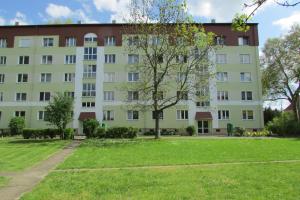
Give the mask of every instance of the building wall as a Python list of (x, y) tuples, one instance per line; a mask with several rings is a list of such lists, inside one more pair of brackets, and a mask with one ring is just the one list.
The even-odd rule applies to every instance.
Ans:
[[(7, 38), (9, 48), (0, 48), (0, 56), (6, 56), (6, 65), (0, 66), (0, 74), (5, 74), (5, 82), (0, 85), (0, 92), (3, 92), (3, 100), (0, 104), (1, 117), (0, 122), (0, 128), (7, 128), (9, 121), (14, 115), (15, 111), (26, 111), (26, 127), (35, 128), (49, 127), (43, 120), (38, 120), (38, 112), (43, 110), (48, 103), (38, 99), (41, 91), (49, 92), (53, 95), (57, 92), (75, 92), (74, 120), (70, 127), (79, 128), (78, 118), (81, 112), (96, 112), (97, 119), (102, 122), (103, 110), (114, 110), (114, 121), (104, 121), (108, 126), (131, 126), (150, 129), (155, 127), (151, 111), (139, 112), (139, 120), (127, 120), (127, 110), (136, 109), (136, 105), (124, 102), (126, 92), (122, 86), (127, 82), (127, 73), (132, 70), (128, 62), (128, 53), (124, 44), (122, 46), (122, 37), (120, 27), (113, 25), (99, 25), (97, 30), (97, 25), (85, 26), (76, 25), (63, 27), (56, 27), (46, 26), (36, 27), (29, 26), (21, 27), (0, 27), (0, 38)], [(225, 130), (228, 122), (236, 126), (252, 129), (258, 129), (263, 127), (261, 85), (258, 58), (257, 26), (253, 24), (248, 34), (250, 45), (244, 46), (237, 46), (238, 34), (231, 31), (230, 24), (218, 24), (214, 25), (208, 24), (206, 29), (216, 31), (220, 36), (223, 32), (228, 40), (227, 45), (218, 47), (213, 56), (220, 54), (226, 54), (226, 63), (221, 64), (215, 63), (213, 67), (213, 72), (228, 72), (228, 81), (220, 82), (214, 78), (209, 81), (211, 107), (197, 108), (194, 101), (184, 101), (170, 109), (164, 110), (164, 118), (161, 122), (161, 128), (169, 128), (184, 129), (189, 125), (197, 126), (197, 122), (194, 118), (196, 112), (207, 111), (212, 113), (213, 119), (210, 123), (213, 134), (218, 129)], [(96, 83), (96, 97), (82, 97), (82, 83)], [(83, 65), (97, 65), (97, 78), (83, 78)], [(84, 47), (97, 47), (97, 60), (87, 61), (83, 59)], [(103, 46), (104, 36), (116, 34), (116, 46)], [(83, 43), (84, 33), (94, 32), (98, 35), (97, 42)], [(73, 47), (65, 47), (65, 37), (76, 34), (77, 45)], [(176, 119), (176, 109), (189, 110), (189, 119), (183, 120)], [(115, 91), (115, 101), (103, 101), (103, 91)], [(104, 64), (104, 54), (116, 54), (116, 60), (115, 64)], [(242, 110), (252, 110), (254, 114), (254, 120), (242, 120)], [(253, 101), (241, 101), (241, 91), (252, 91)], [(229, 120), (218, 120), (218, 110), (230, 110)], [(115, 82), (104, 82), (104, 72), (115, 72)], [(251, 82), (240, 82), (240, 72), (251, 72)], [(28, 83), (17, 83), (17, 77), (18, 73), (25, 73), (29, 75)], [(229, 99), (224, 101), (217, 100), (217, 91), (228, 91)], [(21, 55), (31, 56), (29, 65), (19, 65), (18, 60)], [(52, 79), (50, 83), (41, 83), (41, 73), (52, 73)], [(27, 92), (27, 100), (23, 102), (17, 102), (15, 96), (17, 92)], [(250, 54), (250, 64), (240, 64), (240, 54)], [(54, 38), (54, 47), (43, 47), (43, 38)], [(41, 64), (42, 55), (53, 55), (52, 64)], [(76, 55), (76, 64), (65, 64), (65, 55)], [(19, 47), (20, 39), (31, 39), (31, 46), (26, 48)], [(76, 73), (73, 82), (64, 82), (64, 73)], [(81, 104), (85, 101), (97, 102), (95, 108), (82, 108)], [(13, 44), (11, 35), (7, 35), (8, 30), (12, 30)], [(76, 28), (77, 34), (70, 31)]]

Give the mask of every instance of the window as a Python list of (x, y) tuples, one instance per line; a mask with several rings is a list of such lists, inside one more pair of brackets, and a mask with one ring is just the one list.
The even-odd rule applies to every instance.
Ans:
[(115, 82), (115, 73), (113, 72), (105, 72), (104, 75), (104, 82)]
[(201, 76), (206, 75), (208, 74), (208, 66), (204, 66), (202, 65), (199, 67), (198, 68), (200, 75), (203, 75)]
[(92, 97), (96, 96), (96, 88), (95, 83), (84, 83), (83, 85), (82, 96), (85, 97)]
[(7, 40), (3, 38), (0, 38), (0, 48), (6, 48), (7, 46)]
[(40, 101), (50, 101), (51, 93), (49, 92), (40, 92)]
[(188, 56), (186, 55), (177, 55), (176, 58), (176, 63), (187, 63), (188, 61)]
[(43, 55), (42, 58), (42, 64), (52, 64), (53, 59), (52, 55)]
[(52, 74), (50, 73), (41, 73), (41, 80), (40, 78), (41, 82), (46, 83), (47, 82), (51, 82), (52, 76)]
[(107, 46), (115, 46), (116, 44), (116, 38), (113, 36), (106, 36), (104, 39), (104, 45)]
[(31, 46), (32, 40), (30, 39), (20, 39), (19, 42), (19, 47), (24, 48), (30, 47)]
[(218, 119), (221, 120), (228, 120), (229, 118), (229, 110), (218, 110)]
[(66, 55), (65, 58), (65, 64), (75, 64), (76, 62), (76, 55)]
[(64, 82), (73, 82), (75, 78), (75, 73), (65, 73), (64, 76)]
[(245, 45), (249, 45), (249, 38), (247, 37), (238, 37), (238, 45), (242, 46)]
[(104, 101), (114, 101), (114, 91), (104, 91)]
[(4, 83), (5, 81), (5, 74), (0, 74), (0, 83)]
[(252, 91), (242, 91), (241, 94), (241, 99), (244, 100), (252, 100)]
[(128, 91), (128, 101), (135, 101), (139, 100), (139, 95), (138, 91)]
[(95, 78), (96, 76), (96, 65), (84, 65), (83, 77), (86, 78)]
[(66, 91), (68, 92), (64, 92), (64, 96), (70, 97), (74, 98), (75, 96), (75, 92), (74, 92)]
[(29, 64), (29, 56), (19, 56), (19, 64)]
[(228, 73), (226, 72), (217, 72), (217, 80), (220, 81), (224, 82), (228, 81)]
[(114, 111), (110, 110), (104, 110), (103, 113), (103, 121), (113, 121), (114, 119)]
[(217, 99), (220, 101), (229, 100), (229, 98), (228, 91), (217, 91)]
[(45, 111), (38, 111), (38, 120), (44, 120), (44, 122), (47, 118), (47, 112)]
[(197, 91), (196, 92), (196, 96), (204, 97), (209, 95), (209, 87), (208, 86), (204, 86), (202, 87)]
[(181, 100), (188, 100), (188, 92), (186, 91), (177, 91), (177, 98)]
[(74, 37), (67, 37), (66, 40), (66, 47), (72, 47), (76, 46), (76, 38)]
[(227, 58), (226, 54), (216, 54), (216, 63), (219, 64), (226, 64), (227, 62)]
[(130, 120), (138, 120), (139, 118), (139, 111), (132, 110), (128, 110), (127, 113), (127, 119)]
[(178, 72), (177, 75), (177, 82), (181, 82), (185, 81), (186, 77), (186, 74), (181, 72)]
[(85, 48), (84, 49), (84, 60), (96, 60), (97, 58), (97, 48), (93, 47), (87, 47)]
[(128, 64), (135, 64), (139, 63), (139, 55), (135, 54), (129, 54), (128, 57)]
[(243, 110), (242, 113), (242, 119), (245, 120), (253, 120), (254, 118), (254, 112), (251, 110)]
[(151, 40), (153, 46), (154, 45), (160, 45), (161, 41), (160, 42), (160, 37), (156, 36), (152, 36), (152, 42)]
[(6, 56), (0, 56), (0, 65), (6, 65)]
[(116, 55), (114, 54), (105, 54), (105, 63), (115, 63), (116, 61)]
[(25, 117), (25, 111), (15, 111), (15, 117)]
[(240, 75), (240, 81), (243, 82), (251, 82), (252, 81), (251, 77), (251, 73), (249, 72), (241, 72)]
[(240, 54), (240, 63), (243, 64), (250, 64), (250, 55), (248, 54)]
[(221, 36), (216, 36), (215, 39), (215, 44), (218, 45), (225, 45), (225, 38)]
[(177, 110), (177, 120), (187, 120), (188, 118), (188, 110)]
[(198, 101), (200, 102), (196, 102), (196, 106), (199, 107), (209, 107), (210, 105), (210, 101)]
[(129, 36), (128, 39), (128, 46), (131, 46), (138, 45), (139, 41), (139, 37), (137, 36)]
[(27, 97), (27, 94), (25, 93), (16, 93), (16, 101), (26, 101)]
[(46, 47), (53, 47), (54, 45), (54, 39), (52, 38), (43, 38), (43, 46)]
[(86, 43), (97, 42), (97, 35), (93, 33), (89, 33), (85, 35), (84, 38), (84, 42)]
[(128, 82), (135, 82), (139, 80), (139, 73), (135, 72), (129, 72), (128, 75)]
[[(164, 96), (164, 92), (162, 91), (157, 91), (157, 100), (163, 100)], [(153, 91), (153, 96), (152, 94), (153, 97), (153, 101), (155, 99), (155, 95)]]
[(85, 108), (94, 108), (95, 106), (95, 102), (82, 102), (82, 107)]
[[(160, 111), (158, 115), (159, 115), (159, 119), (161, 119), (162, 121), (163, 117), (163, 111)], [(156, 119), (155, 115), (155, 111), (152, 111), (152, 119)]]
[(18, 74), (17, 79), (17, 83), (27, 83), (28, 81), (28, 74)]
[(0, 111), (0, 121), (2, 117), (2, 111)]
[(0, 102), (3, 102), (4, 97), (3, 96), (3, 92), (0, 92)]

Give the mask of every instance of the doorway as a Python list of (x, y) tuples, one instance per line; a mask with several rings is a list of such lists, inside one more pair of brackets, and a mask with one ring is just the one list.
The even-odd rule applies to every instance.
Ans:
[(200, 120), (202, 121), (198, 121), (198, 133), (200, 134), (204, 134), (209, 133), (209, 124), (208, 120)]

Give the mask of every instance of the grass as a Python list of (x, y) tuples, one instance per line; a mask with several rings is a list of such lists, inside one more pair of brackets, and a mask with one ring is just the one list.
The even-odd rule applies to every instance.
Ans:
[(65, 146), (69, 141), (53, 140), (27, 140), (11, 138), (0, 139), (0, 150), (1, 154), (0, 159), (0, 172), (20, 171), (33, 165), (42, 160), (44, 160), (52, 154)]
[[(97, 199), (200, 199), (244, 199), (248, 200), (279, 199), (298, 199), (300, 195), (300, 161), (285, 163), (253, 163), (217, 165), (182, 166), (182, 164), (224, 163), (237, 162), (283, 160), (300, 160), (300, 139), (171, 139), (165, 139), (158, 141), (136, 139), (138, 140), (110, 140), (106, 141), (94, 140), (87, 140), (62, 164), (58, 168), (64, 171), (57, 170), (48, 175), (33, 191), (23, 196), (22, 200), (45, 199), (62, 200)], [(134, 168), (134, 166), (159, 166), (161, 165), (171, 166), (165, 167)], [(84, 171), (73, 171), (68, 169), (87, 169)], [(114, 167), (120, 167), (120, 169), (110, 169)]]
[(0, 176), (0, 188), (4, 186), (8, 183), (9, 179), (10, 178)]
[(74, 154), (66, 160), (63, 164), (59, 166), (60, 169), (83, 168), (123, 167), (126, 166), (173, 165), (188, 164), (211, 163), (234, 162), (259, 161), (286, 160), (300, 159), (300, 140), (294, 139), (193, 139), (168, 139), (158, 141), (150, 140), (112, 141), (89, 140), (82, 144)]

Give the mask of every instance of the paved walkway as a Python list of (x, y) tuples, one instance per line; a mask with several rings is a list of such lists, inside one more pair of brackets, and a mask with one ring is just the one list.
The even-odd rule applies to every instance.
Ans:
[(62, 150), (45, 160), (38, 164), (33, 167), (21, 172), (15, 173), (1, 173), (0, 175), (3, 176), (11, 177), (11, 178), (7, 186), (3, 187), (0, 191), (0, 200), (12, 200), (19, 199), (23, 193), (31, 191), (34, 187), (36, 185), (52, 170), (68, 156), (74, 151), (75, 147), (79, 146), (80, 141), (74, 141)]

